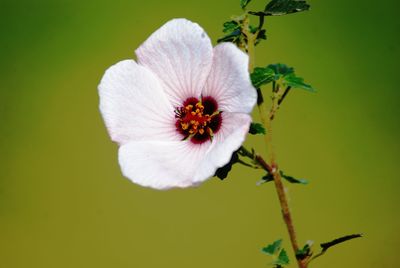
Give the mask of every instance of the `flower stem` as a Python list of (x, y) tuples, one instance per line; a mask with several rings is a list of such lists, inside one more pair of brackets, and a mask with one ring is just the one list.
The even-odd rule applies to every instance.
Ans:
[[(290, 239), (291, 243), (295, 256), (299, 249), (296, 237), (296, 234), (294, 226), (289, 207), (284, 187), (282, 181), (281, 176), (277, 168), (276, 163), (271, 162), (271, 165), (265, 162), (265, 161), (261, 156), (257, 155), (255, 159), (264, 169), (272, 174), (280, 203), (282, 212), (283, 218), (286, 224)], [(305, 261), (301, 260), (296, 257), (299, 268), (307, 268), (307, 264)]]
[[(253, 70), (255, 65), (255, 40), (257, 36), (258, 32), (258, 30), (256, 33), (252, 34), (249, 29), (249, 19), (247, 15), (243, 22), (243, 31), (247, 38), (247, 53), (249, 57), (249, 60), (248, 67), (250, 74)], [(265, 128), (267, 121), (265, 114), (266, 110), (264, 106), (264, 101), (263, 99), (261, 90), (257, 89), (258, 97), (257, 101), (257, 105), (260, 117), (261, 122)], [(271, 143), (267, 141), (267, 136), (264, 135), (265, 139), (265, 145), (267, 146)]]
[[(269, 155), (269, 164), (266, 163), (262, 157), (257, 155), (255, 160), (267, 171), (273, 176), (274, 182), (281, 208), (284, 221), (286, 225), (290, 240), (297, 262), (299, 268), (307, 268), (307, 263), (296, 257), (299, 247), (297, 241), (294, 225), (290, 211), (285, 190), (275, 157), (272, 140), (272, 123), (276, 109), (277, 103), (277, 99), (274, 91), (272, 99), (272, 107), (268, 117), (266, 117), (266, 110), (264, 106), (264, 102), (260, 101), (257, 103), (261, 121), (267, 131), (266, 135), (264, 135), (267, 148)], [(255, 63), (255, 42), (258, 32), (252, 34), (249, 29), (249, 21), (247, 16), (243, 23), (244, 34), (247, 36), (247, 50), (249, 57), (249, 72), (253, 70)], [(258, 90), (259, 100), (263, 99), (261, 90)]]

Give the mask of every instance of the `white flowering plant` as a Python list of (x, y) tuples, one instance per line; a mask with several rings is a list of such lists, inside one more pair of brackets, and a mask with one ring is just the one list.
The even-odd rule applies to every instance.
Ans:
[[(119, 145), (119, 162), (123, 175), (136, 184), (160, 190), (197, 186), (211, 177), (226, 178), (235, 163), (263, 170), (263, 176), (260, 183), (274, 182), (297, 265), (304, 268), (315, 258), (325, 253), (328, 248), (337, 244), (361, 236), (357, 234), (341, 237), (321, 245), (320, 253), (314, 255), (311, 241), (302, 246), (298, 244), (283, 182), (307, 184), (306, 180), (286, 175), (277, 164), (272, 144), (272, 124), (283, 101), (293, 89), (302, 89), (311, 92), (316, 91), (300, 77), (296, 75), (293, 68), (283, 64), (270, 64), (263, 67), (255, 67), (255, 46), (267, 38), (264, 23), (265, 17), (291, 14), (308, 10), (310, 6), (306, 1), (290, 0), (273, 0), (268, 2), (263, 11), (253, 11), (248, 9), (251, 0), (240, 0), (243, 14), (224, 23), (223, 35), (214, 48), (206, 33), (199, 25), (186, 19), (172, 19), (151, 35), (136, 51), (137, 60), (130, 59), (116, 63), (106, 71), (98, 87), (100, 98), (100, 110), (111, 139)], [(283, 267), (289, 264), (289, 258), (279, 239), (261, 250), (272, 257), (274, 267)], [(248, 149), (242, 146), (248, 134), (263, 136), (268, 149), (266, 160), (253, 149)], [(261, 123), (252, 121), (251, 114), (256, 105)], [(268, 93), (270, 102), (267, 109), (266, 97)], [(250, 19), (255, 19), (258, 24), (252, 25)], [(267, 85), (272, 89), (267, 91)]]

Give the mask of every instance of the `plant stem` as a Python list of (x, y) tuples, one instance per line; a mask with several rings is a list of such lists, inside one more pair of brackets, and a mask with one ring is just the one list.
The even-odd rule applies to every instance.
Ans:
[[(266, 133), (268, 144), (270, 157), (269, 158), (270, 168), (269, 166), (270, 173), (273, 177), (275, 186), (280, 203), (282, 213), (284, 221), (286, 225), (289, 235), (291, 243), (299, 268), (306, 268), (307, 264), (301, 260), (297, 259), (296, 255), (299, 249), (297, 241), (296, 234), (293, 221), (291, 214), (285, 190), (279, 170), (275, 157), (272, 144), (272, 122), (274, 114), (272, 111), (269, 117), (266, 122), (266, 126), (267, 133)], [(259, 157), (258, 160), (259, 164), (263, 159)]]
[[(272, 122), (276, 109), (275, 110), (276, 103), (276, 99), (275, 95), (272, 99), (273, 104), (270, 113), (268, 117), (265, 116), (266, 110), (264, 106), (264, 102), (257, 103), (261, 121), (267, 131), (266, 135), (264, 135), (266, 145), (268, 149), (270, 166), (267, 164), (261, 156), (256, 155), (256, 161), (273, 176), (275, 186), (280, 203), (283, 217), (285, 223), (288, 231), (291, 243), (299, 268), (307, 268), (307, 263), (297, 258), (296, 255), (299, 249), (297, 241), (296, 234), (288, 203), (286, 193), (278, 167), (275, 156), (272, 143)], [(255, 42), (258, 32), (252, 34), (249, 29), (249, 20), (247, 16), (243, 24), (244, 32), (247, 38), (247, 50), (249, 57), (249, 72), (253, 70), (255, 63)], [(257, 90), (260, 95), (259, 99), (263, 99), (261, 90)]]
[[(255, 64), (255, 40), (257, 36), (258, 32), (258, 30), (256, 33), (252, 34), (249, 29), (249, 19), (246, 15), (246, 17), (243, 22), (243, 31), (247, 38), (247, 51), (249, 58), (248, 68), (250, 73), (253, 71)], [(264, 101), (262, 95), (261, 90), (258, 89), (257, 92), (259, 96), (257, 101), (257, 105), (260, 117), (261, 122), (265, 128), (267, 120), (265, 114), (266, 110), (264, 106)], [(265, 139), (265, 144), (267, 147), (269, 143), (266, 135), (264, 135)]]
[(272, 128), (272, 123), (276, 111), (277, 103), (277, 98), (273, 96), (272, 101), (273, 102), (270, 113), (265, 123), (263, 122), (266, 129), (266, 142), (268, 143), (269, 153), (270, 172), (274, 179), (274, 183), (280, 203), (282, 213), (289, 235), (291, 243), (299, 268), (306, 268), (307, 264), (301, 260), (297, 258), (296, 254), (298, 253), (299, 247), (297, 241), (296, 234), (286, 194), (285, 190), (276, 160), (275, 153), (273, 149), (272, 136), (273, 133)]

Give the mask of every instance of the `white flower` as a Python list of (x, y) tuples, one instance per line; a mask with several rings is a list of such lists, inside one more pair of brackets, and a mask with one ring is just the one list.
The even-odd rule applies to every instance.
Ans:
[(214, 175), (216, 169), (226, 164), (230, 160), (232, 153), (241, 146), (248, 131), (251, 120), (250, 114), (256, 101), (256, 92), (251, 83), (248, 71), (248, 56), (231, 43), (223, 43), (213, 48), (210, 39), (199, 25), (184, 19), (173, 19), (156, 31), (136, 50), (137, 60), (124, 60), (110, 67), (105, 73), (98, 88), (100, 97), (100, 109), (112, 140), (119, 144), (119, 161), (123, 174), (132, 181), (143, 186), (159, 189), (166, 189), (176, 187), (186, 187), (196, 185)]

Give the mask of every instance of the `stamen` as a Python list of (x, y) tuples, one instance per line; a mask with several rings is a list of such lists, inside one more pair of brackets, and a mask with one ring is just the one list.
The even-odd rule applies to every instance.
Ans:
[(189, 138), (193, 143), (202, 143), (212, 139), (213, 135), (219, 130), (222, 120), (221, 112), (217, 110), (217, 102), (211, 97), (204, 97), (200, 100), (193, 98), (189, 98), (183, 103), (183, 107), (175, 108), (175, 114), (177, 131), (183, 135), (183, 139), (185, 140)]

